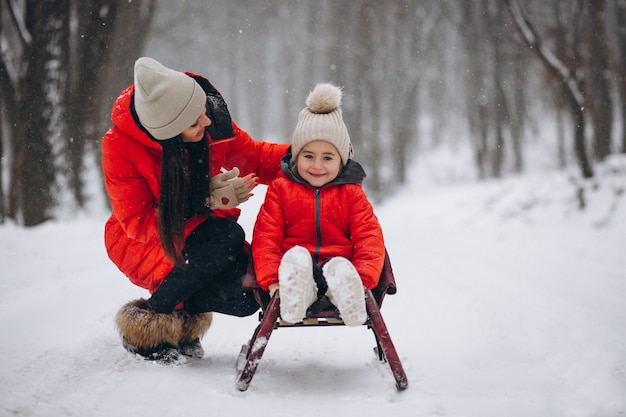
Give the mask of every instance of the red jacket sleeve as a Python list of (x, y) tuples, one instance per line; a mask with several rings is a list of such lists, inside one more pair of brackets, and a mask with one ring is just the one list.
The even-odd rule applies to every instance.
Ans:
[(356, 187), (351, 187), (354, 193), (350, 210), (349, 225), (353, 247), (353, 255), (352, 262), (359, 273), (363, 282), (364, 286), (371, 290), (377, 286), (382, 272), (385, 255), (385, 247), (382, 229), (372, 207), (361, 186)]
[(272, 182), (269, 186), (266, 192), (265, 201), (261, 207), (253, 230), (252, 249), (252, 254), (254, 262), (256, 278), (259, 285), (263, 290), (268, 291), (269, 286), (274, 283), (278, 282), (278, 268), (283, 255), (284, 233), (284, 215), (281, 192), (276, 182)]
[[(233, 122), (233, 128), (235, 132), (235, 139), (227, 142), (228, 148), (224, 163), (229, 170), (233, 167), (238, 167), (242, 176), (252, 173), (256, 174), (261, 184), (268, 184), (277, 177), (280, 170), (280, 160), (286, 154), (289, 144), (278, 144), (253, 140), (248, 133), (238, 127)], [(216, 166), (215, 168), (219, 173), (220, 166)], [(217, 142), (214, 147), (220, 146)]]

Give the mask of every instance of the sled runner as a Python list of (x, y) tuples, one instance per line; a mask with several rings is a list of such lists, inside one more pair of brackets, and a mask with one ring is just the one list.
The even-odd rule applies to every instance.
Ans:
[[(296, 327), (338, 326), (344, 325), (335, 307), (324, 297), (314, 303), (308, 310), (305, 318), (301, 322), (293, 324), (282, 321), (279, 316), (280, 312), (280, 290), (276, 291), (271, 299), (268, 293), (260, 289), (256, 281), (251, 261), (243, 284), (244, 290), (252, 291), (262, 310), (259, 314), (260, 322), (248, 343), (243, 345), (238, 360), (238, 367), (239, 373), (236, 384), (237, 388), (241, 391), (246, 391), (254, 375), (274, 329)], [(373, 331), (376, 342), (375, 353), (380, 361), (388, 363), (396, 383), (396, 388), (401, 391), (408, 387), (408, 380), (379, 309), (386, 294), (395, 294), (397, 290), (388, 254), (386, 252), (383, 270), (378, 286), (372, 291), (365, 289), (366, 310), (368, 317), (364, 324)]]

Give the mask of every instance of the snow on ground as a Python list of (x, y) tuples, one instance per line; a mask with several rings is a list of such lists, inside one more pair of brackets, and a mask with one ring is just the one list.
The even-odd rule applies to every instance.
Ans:
[[(248, 339), (257, 323), (256, 316), (241, 319), (218, 315), (203, 341), (206, 357), (172, 369), (139, 360), (123, 350), (112, 321), (117, 309), (128, 300), (147, 295), (124, 278), (108, 260), (102, 242), (104, 216), (91, 216), (49, 223), (27, 230), (8, 223), (0, 226), (0, 416), (189, 416), (241, 415), (310, 416), (520, 416), (581, 417), (626, 415), (626, 214), (626, 160), (616, 158), (598, 169), (598, 180), (582, 181), (563, 172), (483, 182), (416, 183), (376, 208), (382, 224), (400, 292), (386, 298), (382, 312), (410, 381), (407, 391), (397, 392), (387, 366), (375, 360), (373, 334), (365, 328), (281, 329), (274, 332), (249, 390), (242, 393), (235, 388), (235, 361), (241, 346)], [(247, 205), (242, 222), (249, 232), (263, 193), (259, 192)], [(580, 210), (577, 187), (583, 190), (587, 208)]]

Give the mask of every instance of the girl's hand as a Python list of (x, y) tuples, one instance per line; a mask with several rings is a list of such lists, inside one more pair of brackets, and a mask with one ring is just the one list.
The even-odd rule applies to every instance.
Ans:
[(279, 283), (272, 283), (274, 284), (270, 284), (269, 288), (268, 288), (270, 296), (271, 297), (273, 297), (274, 293), (279, 289)]
[[(250, 197), (254, 195), (250, 192), (258, 185), (258, 178), (255, 173), (251, 173), (241, 178), (247, 190), (247, 197), (244, 201), (248, 199)], [(242, 201), (240, 200), (240, 202), (244, 202)]]

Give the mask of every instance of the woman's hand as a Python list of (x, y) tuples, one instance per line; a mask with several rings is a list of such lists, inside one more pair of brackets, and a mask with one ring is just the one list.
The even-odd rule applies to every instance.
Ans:
[(254, 173), (249, 174), (243, 177), (238, 177), (239, 173), (239, 169), (235, 167), (231, 170), (222, 172), (211, 179), (211, 195), (209, 199), (208, 206), (212, 209), (229, 208), (233, 208), (246, 201), (252, 196), (251, 192), (258, 184), (258, 179)]

